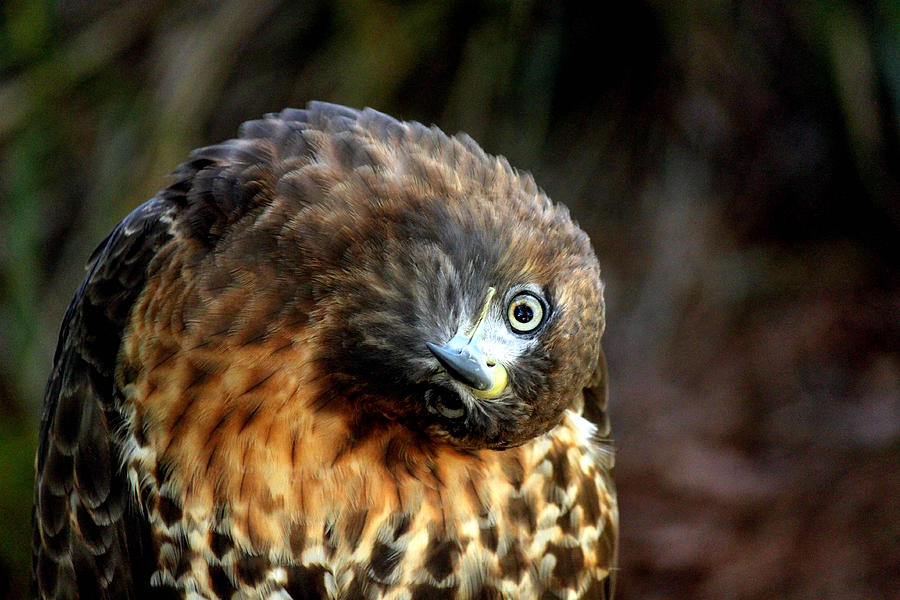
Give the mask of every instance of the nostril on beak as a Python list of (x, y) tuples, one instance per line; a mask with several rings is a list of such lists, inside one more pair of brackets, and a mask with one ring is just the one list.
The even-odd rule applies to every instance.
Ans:
[(425, 342), (428, 348), (448, 374), (459, 382), (477, 390), (488, 390), (493, 386), (494, 382), (483, 363), (467, 351), (454, 351), (446, 346), (439, 346), (429, 342)]

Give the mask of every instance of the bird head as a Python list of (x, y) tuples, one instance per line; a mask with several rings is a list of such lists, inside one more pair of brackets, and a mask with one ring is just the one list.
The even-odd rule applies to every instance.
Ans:
[(468, 449), (514, 447), (555, 427), (568, 407), (579, 402), (597, 367), (605, 313), (599, 267), (586, 234), (574, 224), (565, 208), (550, 201), (528, 175), (511, 169), (505, 160), (489, 156), (467, 137), (447, 137), (438, 130), (406, 123), (402, 135), (386, 139), (359, 126), (341, 139), (343, 160), (329, 162), (315, 179), (318, 198), (291, 227), (305, 263), (315, 268), (303, 276), (313, 282), (314, 317), (321, 326), (318, 358), (330, 381), (320, 405), (328, 407), (331, 398), (351, 398), (360, 432), (383, 421), (398, 422), (430, 439)]

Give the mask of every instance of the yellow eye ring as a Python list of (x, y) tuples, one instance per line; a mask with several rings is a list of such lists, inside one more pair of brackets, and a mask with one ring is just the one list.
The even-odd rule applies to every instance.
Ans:
[(531, 293), (525, 293), (517, 294), (508, 305), (507, 318), (511, 328), (518, 333), (529, 333), (537, 329), (543, 323), (545, 310), (540, 300)]

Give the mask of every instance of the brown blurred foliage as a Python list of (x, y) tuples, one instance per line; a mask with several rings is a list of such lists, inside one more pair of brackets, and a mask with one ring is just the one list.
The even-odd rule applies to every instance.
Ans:
[(874, 599), (895, 597), (900, 586), (900, 183), (900, 7), (894, 0), (822, 0), (755, 2), (704, 0), (577, 4), (540, 1), (371, 2), (353, 1), (32, 1), (6, 1), (0, 20), (0, 595), (24, 596), (30, 560), (31, 471), (42, 393), (62, 315), (93, 245), (128, 211), (151, 196), (192, 148), (233, 136), (240, 122), (313, 99), (370, 107), (468, 134), (535, 176), (552, 197), (567, 204), (592, 237), (606, 275), (609, 321), (606, 342), (611, 371), (622, 524), (620, 598), (811, 598)]

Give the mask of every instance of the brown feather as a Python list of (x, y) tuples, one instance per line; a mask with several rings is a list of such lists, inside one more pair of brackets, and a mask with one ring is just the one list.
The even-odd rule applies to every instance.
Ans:
[[(606, 436), (606, 376), (600, 340), (605, 320), (599, 267), (586, 235), (524, 174), (484, 152), (472, 140), (377, 113), (315, 103), (243, 125), (240, 138), (199, 150), (175, 173), (175, 183), (125, 221), (97, 252), (87, 282), (70, 310), (50, 385), (38, 464), (36, 570), (42, 596), (51, 598), (61, 585), (99, 585), (107, 596), (126, 585), (138, 596), (164, 586), (180, 596), (193, 589), (209, 597), (266, 597), (281, 590), (296, 597), (535, 598), (546, 592), (578, 598), (611, 594), (618, 520)], [(476, 395), (440, 367), (424, 342), (443, 343), (472, 323), (489, 287), (498, 290), (483, 316), (485, 337), (508, 371), (509, 385), (489, 400)], [(523, 289), (542, 300), (547, 316), (533, 334), (522, 335), (506, 324), (508, 302)], [(437, 410), (451, 397), (460, 414)], [(129, 487), (135, 506), (126, 512), (122, 501)], [(146, 533), (138, 542), (129, 531), (133, 526)]]

